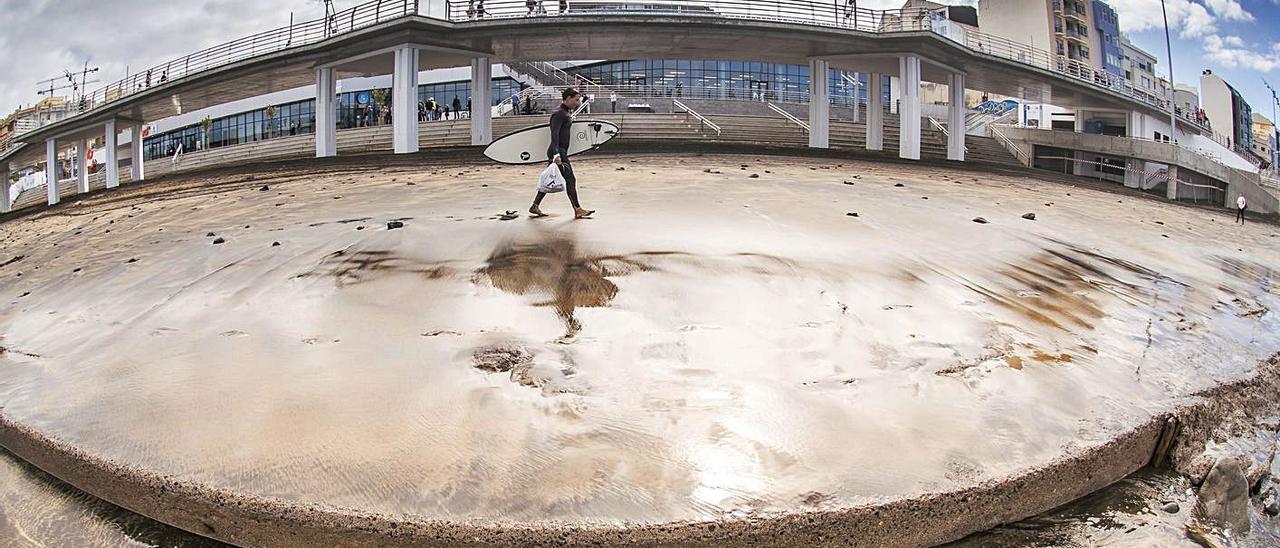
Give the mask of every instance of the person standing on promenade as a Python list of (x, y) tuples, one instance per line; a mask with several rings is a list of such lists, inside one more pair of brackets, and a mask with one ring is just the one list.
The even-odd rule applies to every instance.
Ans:
[(1238, 196), (1237, 203), (1238, 213), (1235, 221), (1243, 225), (1245, 221), (1245, 213), (1247, 209), (1247, 202), (1245, 197), (1242, 194)]
[[(548, 159), (559, 167), (565, 180), (566, 193), (574, 209), (575, 219), (587, 218), (596, 211), (581, 208), (576, 189), (576, 178), (570, 161), (568, 152), (571, 142), (572, 112), (581, 104), (582, 98), (581, 94), (573, 88), (566, 88), (562, 94), (562, 105), (552, 114), (550, 123), (551, 141), (547, 153)], [(534, 217), (546, 216), (540, 209), (540, 204), (546, 194), (539, 190), (529, 211)]]

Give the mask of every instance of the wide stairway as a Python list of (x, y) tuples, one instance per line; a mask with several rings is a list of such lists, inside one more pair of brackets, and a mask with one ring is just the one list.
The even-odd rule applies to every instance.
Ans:
[[(718, 132), (686, 113), (581, 114), (580, 119), (596, 119), (609, 121), (620, 126), (619, 142), (700, 142), (804, 149), (808, 144), (808, 131), (781, 116), (731, 115), (708, 114), (704, 116), (721, 128)], [(283, 137), (183, 154), (175, 161), (168, 157), (146, 161), (145, 174), (152, 178), (172, 173), (266, 161), (309, 158), (315, 155), (315, 137), (310, 134)], [(895, 116), (886, 115), (883, 152), (865, 152), (865, 123), (832, 120), (830, 139), (832, 148), (891, 158), (897, 158), (899, 132)], [(392, 149), (392, 132), (389, 124), (377, 127), (344, 129), (336, 131), (337, 149), (340, 155), (384, 153)], [(463, 119), (419, 123), (419, 144), (422, 149), (471, 146), (470, 121)], [(1021, 167), (1017, 159), (993, 138), (967, 136), (967, 162)], [(548, 123), (545, 115), (497, 117), (493, 119), (493, 136), (497, 138), (519, 130)], [(934, 161), (946, 159), (946, 137), (939, 131), (924, 129), (921, 140), (921, 158)], [(21, 192), (13, 209), (43, 205), (46, 201), (46, 188), (42, 185)], [(64, 200), (74, 197), (77, 191), (74, 179), (59, 182), (59, 196)], [(105, 188), (104, 175), (102, 171), (89, 176), (90, 190)], [(129, 170), (125, 165), (120, 170), (122, 184), (128, 181)]]

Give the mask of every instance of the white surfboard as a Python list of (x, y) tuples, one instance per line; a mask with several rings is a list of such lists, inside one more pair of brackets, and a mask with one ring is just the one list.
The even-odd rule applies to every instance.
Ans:
[[(548, 162), (546, 153), (551, 144), (550, 123), (515, 131), (492, 142), (483, 153), (488, 157), (503, 164), (535, 164)], [(599, 120), (576, 120), (572, 123), (570, 140), (569, 155), (572, 156), (597, 148), (617, 135), (619, 130), (618, 126), (610, 122)]]

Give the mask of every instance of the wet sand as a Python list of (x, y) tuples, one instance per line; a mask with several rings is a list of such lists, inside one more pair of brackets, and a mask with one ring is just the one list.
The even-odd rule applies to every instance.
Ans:
[(601, 210), (595, 220), (573, 221), (564, 196), (548, 196), (549, 218), (499, 220), (504, 211), (526, 209), (537, 176), (534, 168), (365, 168), (224, 178), (215, 187), (64, 208), (0, 225), (0, 402), (4, 416), (95, 455), (169, 477), (254, 496), (450, 521), (613, 526), (760, 518), (870, 504), (983, 484), (1104, 443), (1217, 382), (1243, 378), (1279, 347), (1276, 226), (1232, 226), (1230, 215), (1017, 177), (843, 160), (742, 156), (667, 157), (587, 157), (576, 163), (585, 205)]

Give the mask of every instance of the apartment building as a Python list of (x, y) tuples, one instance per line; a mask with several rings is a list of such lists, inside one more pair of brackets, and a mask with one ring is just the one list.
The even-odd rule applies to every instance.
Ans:
[(1218, 141), (1228, 147), (1241, 152), (1253, 152), (1253, 113), (1251, 107), (1237, 90), (1210, 70), (1204, 70), (1200, 80), (1200, 102)]
[(1119, 76), (1123, 74), (1121, 49), (1117, 14), (1105, 1), (1097, 0), (979, 0), (978, 6), (982, 21), (983, 32), (1027, 44), (1068, 60)]

